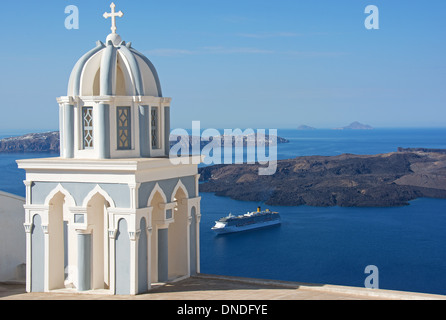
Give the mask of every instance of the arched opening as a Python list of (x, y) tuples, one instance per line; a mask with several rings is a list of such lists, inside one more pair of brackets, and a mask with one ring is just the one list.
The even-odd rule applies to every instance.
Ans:
[(49, 263), (48, 261), (49, 273), (48, 286), (49, 290), (64, 288), (66, 287), (71, 288), (76, 285), (74, 277), (75, 273), (76, 259), (77, 257), (74, 255), (76, 243), (76, 236), (75, 231), (70, 227), (69, 204), (66, 200), (67, 197), (59, 190), (49, 201), (48, 223), (49, 249)]
[(63, 216), (64, 196), (62, 193), (58, 192), (51, 200), (49, 204), (48, 224), (49, 260), (49, 265), (48, 263), (49, 270), (48, 289), (50, 290), (59, 289), (64, 287), (65, 273), (64, 263), (65, 257), (64, 229)]
[(151, 254), (151, 263), (150, 267), (151, 271), (151, 282), (167, 281), (167, 266), (168, 262), (167, 247), (167, 227), (163, 225), (165, 216), (164, 211), (161, 205), (166, 203), (166, 199), (163, 193), (157, 190), (149, 199), (148, 207), (152, 207), (152, 226), (153, 230), (151, 236), (151, 246), (150, 250)]
[(107, 229), (108, 229), (107, 208), (110, 207), (110, 203), (101, 194), (97, 193), (88, 201), (87, 208), (88, 223), (91, 230), (91, 260), (90, 264), (91, 280), (91, 289), (95, 290), (98, 289), (109, 289), (110, 282), (109, 271), (109, 247)]
[(51, 191), (45, 200), (45, 205), (49, 206), (48, 215), (48, 254), (47, 259), (48, 267), (48, 278), (44, 280), (47, 281), (48, 290), (52, 290), (64, 288), (73, 288), (77, 286), (77, 257), (76, 253), (77, 249), (76, 232), (72, 223), (70, 223), (71, 218), (69, 208), (75, 206), (75, 202), (72, 196), (59, 184), (56, 188)]
[(173, 214), (174, 222), (169, 225), (168, 238), (169, 277), (169, 279), (174, 279), (183, 276), (188, 275), (189, 256), (188, 243), (188, 207), (187, 202), (182, 200), (188, 199), (188, 197), (183, 187), (179, 187), (173, 197), (173, 200), (176, 204)]

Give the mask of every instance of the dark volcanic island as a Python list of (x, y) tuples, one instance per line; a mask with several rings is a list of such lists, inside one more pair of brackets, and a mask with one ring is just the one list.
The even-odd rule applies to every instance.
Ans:
[[(278, 161), (277, 172), (271, 176), (258, 176), (259, 165), (217, 165), (200, 169), (201, 179), (200, 192), (211, 192), (238, 200), (264, 202), (269, 205), (292, 206), (308, 205), (313, 206), (376, 207), (400, 206), (407, 205), (409, 201), (422, 197), (437, 198), (446, 198), (446, 150), (440, 149), (412, 148), (398, 148), (398, 152), (375, 155), (357, 155), (347, 154), (336, 156), (308, 156)], [(59, 152), (59, 132), (48, 132), (46, 133), (32, 134), (0, 140), (0, 153), (23, 152)], [(278, 137), (277, 143), (287, 143), (288, 140)], [(266, 146), (269, 142), (269, 137), (264, 137)]]
[(258, 165), (218, 165), (200, 169), (202, 183), (200, 187), (200, 192), (212, 192), (219, 196), (226, 196), (238, 200), (264, 202), (269, 205), (292, 206), (308, 205), (325, 207), (330, 206), (357, 207), (390, 207), (407, 205), (409, 201), (422, 197), (437, 198), (446, 198), (446, 153), (442, 150), (416, 149), (400, 149), (399, 152), (375, 155), (357, 155), (347, 154), (336, 156), (308, 156), (287, 160), (279, 160), (277, 171), (273, 176), (258, 176)]

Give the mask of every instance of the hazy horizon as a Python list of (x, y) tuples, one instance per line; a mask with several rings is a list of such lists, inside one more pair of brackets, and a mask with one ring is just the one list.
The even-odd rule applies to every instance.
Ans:
[[(374, 130), (339, 130), (340, 127), (332, 126), (334, 127), (315, 127), (314, 126), (315, 130), (328, 131), (362, 131), (385, 130), (441, 130), (446, 129), (446, 126), (442, 127), (378, 127), (372, 126)], [(35, 133), (42, 133), (59, 131), (59, 127), (55, 129), (22, 129), (0, 130), (0, 136), (14, 136), (30, 134)], [(268, 135), (268, 130), (275, 129), (280, 130), (284, 130), (307, 131), (298, 129), (299, 125), (295, 127), (273, 127), (269, 128), (255, 127), (229, 127), (229, 126), (217, 128), (211, 128), (205, 127), (201, 128), (201, 132), (207, 129), (215, 129), (221, 131), (227, 129), (233, 129), (231, 130), (239, 129), (243, 130), (250, 129), (256, 130), (261, 129), (265, 129)], [(185, 129), (186, 131), (190, 131), (193, 129), (190, 127), (181, 128), (179, 127), (172, 127), (172, 130), (177, 129)]]

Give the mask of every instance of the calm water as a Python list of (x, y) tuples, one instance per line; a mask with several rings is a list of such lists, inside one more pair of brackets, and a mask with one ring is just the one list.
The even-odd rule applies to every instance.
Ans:
[(303, 207), (268, 207), (280, 212), (282, 217), (282, 225), (274, 227), (241, 233), (215, 236), (210, 229), (216, 220), (229, 211), (243, 213), (254, 210), (259, 203), (234, 201), (208, 194), (202, 194), (201, 253), (202, 261), (201, 272), (206, 273), (317, 283), (363, 286), (366, 276), (363, 271), (367, 265), (376, 265), (379, 269), (380, 288), (446, 294), (446, 200), (420, 199), (412, 202), (410, 206), (402, 208), (325, 208)]
[[(379, 288), (446, 294), (446, 200), (420, 199), (412, 202), (410, 206), (398, 208), (357, 208), (269, 207), (280, 212), (283, 222), (281, 226), (235, 234), (216, 236), (210, 229), (216, 220), (230, 212), (235, 214), (255, 210), (260, 203), (235, 201), (210, 194), (202, 194), (201, 253), (201, 272), (217, 274), (272, 279), (357, 286), (363, 286), (366, 275), (363, 271), (367, 265), (376, 265), (379, 269)], [(278, 158), (283, 159), (306, 155), (335, 155), (345, 153), (370, 154), (392, 152), (398, 147), (413, 147), (446, 148), (446, 129), (382, 130), (369, 131), (342, 131), (324, 130), (310, 131), (280, 130), (279, 135), (288, 139), (292, 143), (279, 145)], [(15, 159), (55, 156), (47, 154), (0, 154), (0, 190), (24, 196), (25, 190), (22, 182), (25, 178), (23, 171), (17, 169)]]

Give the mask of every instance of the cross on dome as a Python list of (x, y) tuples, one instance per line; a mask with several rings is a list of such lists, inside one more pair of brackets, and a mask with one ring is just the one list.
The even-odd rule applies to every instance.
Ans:
[(112, 2), (110, 6), (111, 8), (111, 13), (109, 13), (105, 12), (103, 16), (104, 16), (105, 19), (110, 18), (111, 18), (112, 22), (112, 26), (111, 28), (112, 34), (116, 34), (117, 27), (116, 26), (116, 17), (120, 17), (120, 18), (124, 16), (124, 13), (121, 11), (117, 12), (115, 11), (116, 5)]

